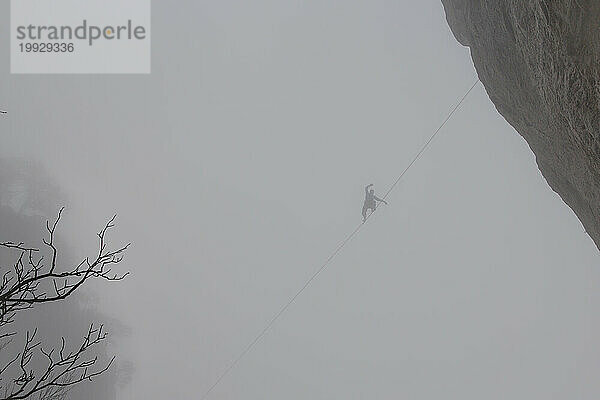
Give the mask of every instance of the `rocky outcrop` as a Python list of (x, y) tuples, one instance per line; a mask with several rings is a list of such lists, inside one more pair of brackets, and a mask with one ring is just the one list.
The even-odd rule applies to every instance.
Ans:
[(548, 183), (575, 212), (600, 250), (600, 0), (442, 0), (449, 25), (458, 41), (471, 49), (471, 54), (480, 79), (500, 114), (524, 137), (535, 154), (538, 166)]

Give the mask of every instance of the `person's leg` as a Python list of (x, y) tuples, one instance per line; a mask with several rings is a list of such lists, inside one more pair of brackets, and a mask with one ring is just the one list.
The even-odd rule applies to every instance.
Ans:
[(368, 206), (364, 205), (362, 210), (363, 222), (367, 221), (366, 220), (367, 207)]

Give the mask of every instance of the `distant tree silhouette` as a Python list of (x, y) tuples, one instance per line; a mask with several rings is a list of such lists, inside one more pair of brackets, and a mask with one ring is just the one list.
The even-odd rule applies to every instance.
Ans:
[(72, 295), (90, 279), (99, 279), (112, 282), (124, 279), (129, 273), (112, 273), (112, 268), (121, 262), (129, 244), (113, 250), (107, 244), (107, 234), (114, 226), (115, 217), (111, 218), (98, 234), (99, 246), (95, 256), (85, 258), (75, 266), (65, 268), (59, 264), (59, 251), (55, 242), (55, 234), (62, 215), (62, 208), (53, 223), (46, 222), (47, 237), (42, 239), (48, 254), (47, 262), (39, 249), (15, 242), (0, 242), (0, 250), (14, 253), (14, 263), (10, 266), (0, 265), (0, 400), (34, 399), (49, 400), (63, 399), (71, 387), (83, 381), (89, 381), (107, 371), (115, 358), (101, 365), (93, 348), (106, 339), (107, 335), (102, 325), (91, 324), (79, 344), (69, 344), (63, 336), (58, 345), (47, 347), (38, 337), (37, 328), (20, 334), (24, 344), (15, 351), (10, 351), (10, 344), (19, 337), (19, 332), (11, 331), (11, 326), (20, 313), (45, 304), (61, 301)]

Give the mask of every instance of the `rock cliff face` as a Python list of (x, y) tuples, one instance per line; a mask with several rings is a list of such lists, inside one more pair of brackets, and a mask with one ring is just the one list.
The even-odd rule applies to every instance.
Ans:
[(575, 212), (600, 250), (600, 0), (442, 0), (449, 25), (458, 41), (471, 49), (471, 54), (480, 79), (500, 114), (524, 137), (535, 154), (539, 168), (549, 184)]

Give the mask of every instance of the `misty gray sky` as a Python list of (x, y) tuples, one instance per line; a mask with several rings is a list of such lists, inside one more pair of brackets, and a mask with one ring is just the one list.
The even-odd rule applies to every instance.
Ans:
[[(125, 76), (10, 76), (8, 56), (0, 63), (0, 105), (11, 113), (0, 121), (0, 156), (39, 160), (69, 198), (61, 235), (82, 255), (95, 249), (94, 233), (113, 212), (120, 214), (113, 242), (130, 239), (134, 244), (125, 261), (133, 275), (120, 285), (97, 285), (101, 310), (130, 326), (132, 334), (113, 349), (135, 363), (134, 381), (121, 394), (121, 399), (197, 399), (360, 220), (364, 184), (371, 183), (382, 194), (474, 81), (475, 73), (468, 52), (451, 36), (440, 1), (189, 1), (153, 2), (152, 74)], [(525, 141), (503, 120), (480, 84), (389, 198), (390, 206), (382, 209), (211, 395), (211, 399), (506, 399), (597, 398), (600, 394), (600, 312), (600, 256), (575, 215), (546, 184)], [(2, 52), (8, 55), (9, 2), (0, 3)]]

